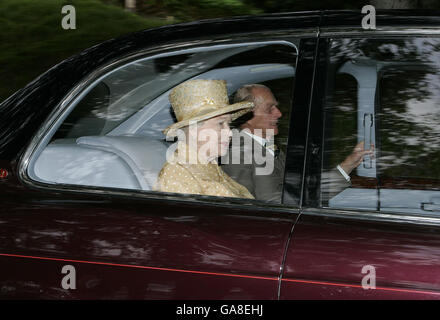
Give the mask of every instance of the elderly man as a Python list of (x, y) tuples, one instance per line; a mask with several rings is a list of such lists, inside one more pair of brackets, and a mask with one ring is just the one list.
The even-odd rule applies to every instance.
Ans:
[[(234, 96), (234, 102), (249, 101), (253, 102), (255, 106), (250, 118), (239, 126), (241, 135), (250, 139), (241, 139), (238, 147), (232, 143), (229, 153), (227, 164), (222, 165), (222, 169), (236, 181), (244, 186), (253, 194), (256, 199), (280, 203), (283, 187), (285, 160), (285, 154), (274, 145), (274, 136), (278, 134), (278, 123), (283, 114), (278, 108), (278, 102), (269, 88), (260, 84), (252, 84), (241, 87)], [(372, 150), (363, 151), (363, 141), (355, 147), (351, 154), (339, 165), (331, 171), (323, 173), (323, 180), (331, 183), (333, 187), (331, 193), (335, 194), (350, 186), (349, 173), (361, 163), (364, 156), (374, 153)], [(266, 158), (273, 162), (273, 169), (267, 174), (258, 174), (258, 170), (265, 165), (259, 161), (255, 161), (259, 149), (254, 146), (259, 146)], [(232, 161), (234, 148), (239, 148), (241, 163), (236, 163)], [(248, 155), (253, 155), (251, 164), (242, 161)]]

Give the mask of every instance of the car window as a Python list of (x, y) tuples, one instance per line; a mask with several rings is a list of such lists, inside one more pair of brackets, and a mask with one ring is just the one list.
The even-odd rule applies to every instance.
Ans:
[[(169, 100), (169, 94), (173, 88), (189, 80), (226, 80), (229, 104), (233, 104), (234, 95), (239, 88), (251, 84), (264, 85), (272, 91), (282, 115), (278, 121), (279, 130), (275, 138), (275, 145), (281, 154), (279, 173), (281, 189), (289, 124), (288, 119), (290, 114), (297, 55), (297, 45), (281, 41), (273, 42), (214, 46), (170, 52), (140, 59), (118, 67), (97, 79), (78, 96), (68, 107), (44, 139), (48, 143), (40, 145), (30, 161), (27, 174), (33, 179), (45, 183), (54, 184), (131, 189), (160, 192), (155, 188), (159, 175), (165, 164), (169, 153), (176, 149), (178, 142), (165, 136), (163, 130), (176, 122), (177, 118)], [(228, 163), (221, 161), (220, 155), (216, 162), (226, 173)], [(236, 189), (239, 178), (235, 176), (228, 180)], [(269, 180), (272, 173), (267, 173)]]
[[(440, 118), (440, 40), (436, 38), (414, 38), (401, 39), (333, 39), (329, 40), (325, 95), (323, 101), (320, 203), (322, 207), (418, 214), (440, 214)], [(361, 157), (361, 152), (369, 149), (373, 152)], [(349, 172), (339, 170), (345, 167)], [(353, 150), (358, 145), (359, 151)]]

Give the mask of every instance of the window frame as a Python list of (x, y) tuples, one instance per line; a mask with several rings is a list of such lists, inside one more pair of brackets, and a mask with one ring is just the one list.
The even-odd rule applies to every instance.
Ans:
[[(308, 127), (308, 136), (306, 148), (305, 163), (305, 174), (302, 203), (306, 205), (301, 206), (301, 214), (326, 217), (354, 220), (369, 221), (405, 224), (415, 224), (440, 226), (440, 214), (437, 216), (428, 213), (425, 215), (394, 212), (383, 212), (370, 210), (321, 207), (319, 203), (320, 199), (313, 198), (313, 204), (305, 198), (305, 194), (316, 192), (316, 187), (310, 189), (309, 182), (318, 176), (319, 186), (321, 182), (322, 149), (322, 140), (324, 132), (322, 127), (316, 128), (316, 118), (322, 119), (318, 123), (323, 123), (323, 110), (326, 93), (327, 76), (328, 44), (331, 39), (377, 39), (436, 38), (440, 39), (440, 27), (381, 27), (376, 30), (365, 30), (358, 28), (347, 28), (343, 29), (335, 27), (329, 27), (321, 28), (318, 41), (316, 62), (316, 72), (313, 83), (313, 94), (309, 113), (315, 115), (315, 120), (312, 119)], [(317, 133), (320, 135), (319, 154), (320, 159), (318, 167), (311, 164), (313, 157), (313, 148), (310, 147), (311, 139)]]
[[(139, 50), (113, 60), (98, 68), (85, 77), (71, 89), (69, 93), (62, 99), (45, 120), (25, 150), (18, 163), (18, 178), (26, 185), (34, 189), (52, 192), (66, 192), (87, 195), (103, 195), (120, 198), (132, 198), (170, 201), (182, 203), (195, 202), (201, 205), (205, 204), (231, 208), (243, 208), (280, 212), (299, 213), (299, 207), (288, 205), (264, 202), (260, 200), (256, 200), (198, 195), (159, 192), (150, 190), (122, 189), (118, 188), (75, 185), (69, 184), (47, 183), (32, 179), (28, 173), (29, 167), (37, 152), (45, 148), (53, 135), (76, 104), (93, 86), (108, 74), (134, 61), (147, 58), (153, 58), (158, 55), (165, 55), (181, 51), (203, 49), (204, 47), (239, 46), (257, 44), (284, 44), (297, 50), (297, 55), (300, 49), (295, 45), (295, 41), (299, 43), (304, 38), (317, 38), (317, 29), (311, 28), (289, 32), (274, 32), (256, 36), (239, 36), (232, 40), (230, 35), (216, 38), (216, 39), (168, 43), (160, 46)], [(293, 102), (290, 111), (292, 115)], [(297, 56), (297, 65), (299, 61)]]

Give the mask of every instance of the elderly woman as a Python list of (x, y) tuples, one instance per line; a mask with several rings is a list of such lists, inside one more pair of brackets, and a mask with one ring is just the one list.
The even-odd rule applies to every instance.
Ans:
[(168, 136), (178, 136), (177, 148), (160, 171), (155, 188), (158, 191), (217, 196), (247, 198), (253, 198), (252, 194), (243, 186), (233, 180), (217, 165), (217, 158), (227, 154), (231, 133), (229, 122), (252, 110), (253, 102), (243, 102), (230, 105), (227, 94), (226, 81), (222, 80), (190, 80), (179, 85), (170, 92), (169, 99), (178, 121), (163, 131)]

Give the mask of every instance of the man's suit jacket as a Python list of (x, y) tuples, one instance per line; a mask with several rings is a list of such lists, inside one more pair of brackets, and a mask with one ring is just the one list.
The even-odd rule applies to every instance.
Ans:
[[(281, 203), (281, 198), (283, 185), (285, 162), (285, 155), (281, 150), (279, 155), (275, 157), (265, 148), (259, 145), (254, 147), (259, 143), (245, 134), (238, 144), (234, 144), (234, 139), (225, 158), (222, 158), (222, 164), (221, 168), (233, 179), (244, 186), (253, 194), (256, 199), (261, 200)], [(257, 167), (261, 170), (268, 165), (269, 161), (273, 163), (273, 170), (268, 174), (259, 174)], [(255, 155), (258, 152), (267, 162), (259, 164)], [(234, 154), (239, 155), (240, 163), (236, 164), (232, 163), (232, 158)], [(251, 163), (244, 163), (245, 157), (250, 155)], [(228, 164), (224, 164), (223, 159), (228, 159)]]
[[(280, 151), (277, 157), (272, 156), (270, 152), (264, 148), (260, 149), (253, 146), (259, 143), (244, 133), (242, 140), (241, 138), (239, 143), (231, 143), (228, 153), (221, 161), (222, 165), (221, 168), (232, 178), (237, 182), (246, 187), (251, 194), (258, 200), (268, 201), (277, 203), (281, 203), (283, 188), (285, 161), (285, 153)], [(321, 176), (322, 185), (327, 191), (327, 195), (331, 198), (351, 185), (335, 167), (334, 169), (323, 172)], [(257, 168), (265, 167), (267, 163), (260, 164), (256, 162), (256, 158), (254, 154), (259, 152), (268, 161), (273, 161), (273, 170), (270, 174), (262, 175), (258, 175)], [(232, 158), (234, 154), (239, 155), (240, 163), (238, 164), (232, 163)], [(251, 163), (244, 163), (245, 155), (251, 155)], [(298, 184), (302, 180), (298, 177)], [(299, 197), (299, 194), (294, 196)]]

